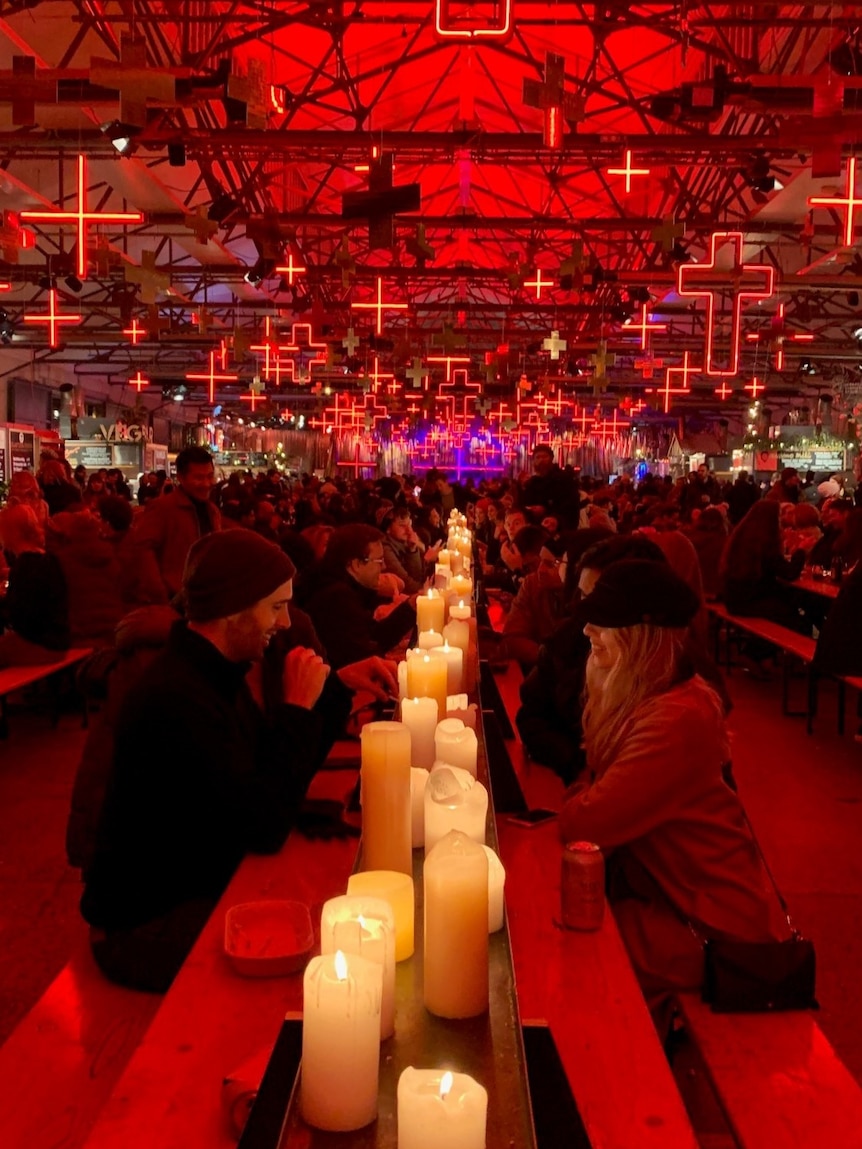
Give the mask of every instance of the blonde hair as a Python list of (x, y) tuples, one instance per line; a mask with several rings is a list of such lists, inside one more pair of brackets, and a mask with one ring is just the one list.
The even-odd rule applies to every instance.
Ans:
[(613, 629), (614, 638), (620, 649), (620, 654), (615, 664), (603, 678), (591, 654), (587, 662), (583, 734), (588, 763), (593, 770), (606, 768), (613, 761), (642, 707), (651, 699), (668, 691), (678, 678), (689, 629), (668, 628), (641, 624), (633, 626)]
[(40, 548), (44, 547), (44, 532), (33, 507), (25, 503), (19, 503), (5, 508), (0, 514), (0, 545), (15, 555), (22, 546), (34, 545)]

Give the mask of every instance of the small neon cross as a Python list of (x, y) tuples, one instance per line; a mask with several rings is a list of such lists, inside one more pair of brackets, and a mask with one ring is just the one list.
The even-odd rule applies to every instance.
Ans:
[(262, 388), (258, 389), (250, 388), (249, 392), (239, 395), (240, 400), (248, 401), (252, 412), (255, 412), (257, 404), (266, 402), (266, 397)]
[(135, 388), (139, 394), (142, 390), (142, 389), (150, 385), (150, 380), (146, 377), (142, 375), (139, 368), (134, 377), (130, 378), (128, 381), (131, 386), (135, 387)]
[(288, 262), (286, 266), (277, 266), (275, 270), (277, 274), (285, 275), (290, 286), (294, 286), (294, 276), (307, 273), (307, 267), (299, 264), (295, 264), (293, 254), (289, 252), (288, 257)]
[(470, 356), (428, 356), (428, 363), (446, 363), (446, 383), (451, 383), (452, 379), (452, 364), (463, 363), (470, 364)]
[(750, 392), (752, 399), (756, 399), (761, 394), (765, 392), (765, 385), (758, 380), (756, 376), (754, 376), (750, 383), (744, 385), (743, 390)]
[(543, 280), (541, 267), (536, 269), (536, 276), (534, 280), (527, 280), (524, 284), (525, 287), (534, 287), (536, 291), (536, 300), (541, 300), (542, 288), (549, 288), (554, 286), (554, 279)]
[[(684, 351), (682, 366), (666, 368), (664, 387), (657, 392), (664, 396), (664, 410), (667, 414), (670, 409), (670, 396), (674, 394), (688, 394), (691, 390), (688, 377), (697, 373), (699, 369), (689, 363), (690, 351)], [(679, 388), (671, 386), (671, 376), (675, 378), (680, 375), (683, 385)]]
[(625, 190), (627, 194), (631, 192), (631, 177), (637, 175), (650, 175), (650, 169), (636, 169), (631, 166), (632, 158), (632, 149), (625, 149), (625, 167), (618, 169), (607, 169), (607, 174), (612, 175), (623, 175), (625, 178)]
[(668, 324), (655, 322), (650, 322), (649, 318), (650, 312), (647, 304), (643, 304), (641, 308), (640, 319), (638, 323), (634, 323), (631, 317), (623, 326), (640, 332), (640, 346), (642, 351), (647, 351), (649, 336), (652, 332), (667, 331)]
[(844, 224), (844, 246), (849, 247), (853, 246), (856, 223), (854, 217), (855, 208), (862, 207), (862, 199), (856, 197), (856, 157), (851, 157), (848, 162), (845, 197), (808, 197), (808, 206), (837, 207), (847, 207), (847, 213)]
[(91, 212), (87, 211), (86, 186), (86, 156), (78, 155), (77, 187), (78, 203), (78, 211), (22, 211), (19, 217), (34, 222), (59, 224), (75, 221), (77, 233), (77, 277), (83, 279), (87, 278), (87, 238), (89, 226), (97, 221), (122, 224), (143, 222), (144, 216), (139, 212)]
[(723, 400), (725, 400), (733, 394), (733, 388), (727, 383), (726, 379), (722, 379), (721, 386), (714, 389), (716, 395)]
[(134, 347), (148, 334), (146, 328), (142, 328), (138, 324), (137, 318), (133, 318), (130, 328), (124, 329), (122, 333), (129, 336), (130, 341)]
[(49, 309), (47, 314), (41, 313), (23, 314), (24, 322), (46, 324), (49, 335), (49, 347), (54, 348), (58, 347), (58, 329), (62, 324), (73, 325), (80, 324), (83, 320), (82, 315), (62, 314), (57, 309), (57, 290), (52, 287), (49, 291)]
[(351, 303), (351, 308), (356, 309), (366, 309), (376, 311), (376, 330), (377, 334), (382, 334), (382, 316), (384, 311), (389, 310), (405, 310), (409, 307), (407, 303), (397, 303), (384, 301), (382, 297), (382, 277), (377, 276), (377, 298), (375, 302), (371, 303)]
[(641, 371), (643, 379), (652, 379), (656, 368), (660, 368), (665, 365), (662, 359), (645, 356), (634, 361), (634, 367)]

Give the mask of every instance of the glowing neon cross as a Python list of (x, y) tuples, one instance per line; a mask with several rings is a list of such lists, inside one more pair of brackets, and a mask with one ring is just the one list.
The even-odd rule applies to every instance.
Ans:
[(458, 14), (450, 14), (450, 0), (436, 0), (435, 31), (440, 38), (449, 37), (464, 39), (499, 39), (508, 37), (512, 27), (512, 0), (503, 0), (501, 5), (502, 13), (496, 16), (496, 23), (483, 25), (477, 22), (475, 26), (466, 26), (460, 23), (460, 4)]
[(754, 376), (750, 383), (744, 385), (743, 389), (751, 394), (752, 399), (756, 399), (761, 394), (765, 392), (765, 385), (758, 380), (756, 376)]
[[(272, 319), (269, 315), (264, 317), (264, 335), (262, 344), (253, 344), (249, 346), (250, 351), (262, 352), (264, 356), (263, 367), (265, 377), (269, 378), (273, 368), (273, 363), (279, 359), (280, 350), (293, 350), (290, 346), (280, 347), (272, 329)], [(226, 366), (223, 361), (222, 367)]]
[(844, 246), (849, 247), (853, 246), (856, 225), (854, 217), (855, 208), (862, 207), (862, 198), (856, 198), (857, 185), (856, 166), (857, 161), (856, 157), (851, 157), (848, 162), (845, 197), (808, 197), (808, 204), (812, 207), (847, 207), (847, 212), (844, 224)]
[(133, 346), (137, 346), (140, 341), (148, 335), (146, 328), (139, 327), (137, 318), (133, 318), (130, 328), (123, 329), (123, 334), (129, 336), (129, 339)]
[[(677, 274), (677, 294), (684, 298), (703, 299), (706, 303), (706, 338), (704, 368), (706, 374), (716, 376), (734, 376), (738, 371), (743, 306), (749, 302), (769, 299), (775, 291), (775, 269), (769, 265), (744, 264), (742, 252), (744, 237), (740, 232), (715, 232), (711, 237), (709, 262), (701, 264), (681, 264)], [(729, 333), (730, 345), (726, 367), (720, 367), (717, 362), (716, 305), (729, 290), (733, 293), (732, 309), (721, 314), (729, 319)], [(716, 266), (718, 256), (729, 246), (734, 265), (730, 272)]]
[(602, 438), (605, 443), (608, 439), (615, 438), (621, 431), (630, 428), (630, 421), (626, 418), (620, 420), (620, 410), (614, 409), (611, 420), (605, 419), (597, 420), (591, 429), (592, 433)]
[(136, 390), (139, 394), (144, 388), (149, 386), (151, 381), (146, 377), (142, 375), (139, 368), (134, 377), (130, 378), (128, 381), (131, 386), (135, 387)]
[(379, 356), (374, 356), (374, 370), (367, 375), (372, 381), (372, 392), (376, 394), (380, 391), (380, 384), (382, 380), (394, 380), (394, 373), (384, 372), (380, 371), (379, 364)]
[(632, 149), (625, 149), (625, 167), (618, 169), (607, 169), (607, 174), (612, 175), (623, 175), (625, 178), (625, 190), (627, 194), (631, 192), (631, 177), (637, 175), (650, 175), (650, 169), (636, 169), (631, 166), (632, 156)]
[(746, 337), (746, 341), (760, 343), (765, 339), (769, 341), (770, 349), (774, 354), (774, 366), (777, 371), (782, 371), (785, 366), (785, 342), (812, 342), (815, 338), (813, 333), (794, 332), (788, 335), (785, 316), (786, 303), (781, 302), (776, 315), (772, 320), (768, 334), (764, 332), (757, 332), (749, 333)]
[(239, 398), (249, 403), (252, 412), (255, 412), (257, 404), (266, 402), (267, 398), (262, 387), (258, 389), (251, 387), (247, 393), (240, 394)]
[[(304, 373), (301, 362), (296, 364), (299, 370), (299, 376), (294, 375), (300, 382), (311, 377), (312, 367), (326, 365), (328, 348), (326, 343), (313, 340), (313, 328), (311, 323), (300, 322), (291, 324), (290, 343), (282, 349), (299, 353), (300, 357), (307, 352), (312, 354), (305, 367)], [(300, 344), (299, 331), (303, 333), (304, 339)], [(322, 356), (314, 352), (325, 352)]]
[(734, 392), (733, 388), (727, 383), (726, 379), (723, 379), (721, 383), (720, 387), (714, 389), (716, 395), (718, 395), (720, 399), (725, 400), (731, 396)]
[(533, 280), (527, 280), (524, 284), (525, 287), (534, 287), (536, 290), (536, 300), (541, 300), (542, 288), (554, 287), (554, 279), (542, 280), (542, 268), (536, 269), (536, 278)]
[(648, 346), (649, 336), (652, 332), (663, 331), (667, 330), (668, 325), (664, 323), (654, 322), (650, 322), (649, 317), (650, 312), (646, 303), (641, 306), (640, 319), (639, 323), (634, 323), (632, 318), (626, 321), (623, 328), (629, 328), (640, 332), (640, 347), (642, 351), (646, 351)]
[[(691, 365), (689, 360), (690, 352), (685, 350), (682, 365), (675, 367), (668, 367), (665, 374), (664, 389), (659, 389), (658, 394), (664, 395), (664, 410), (667, 414), (670, 409), (670, 397), (675, 394), (680, 395), (690, 393), (691, 389), (689, 382), (689, 376), (698, 373), (699, 369)], [(681, 377), (682, 386), (678, 388), (671, 386), (671, 377)]]
[(384, 301), (382, 297), (382, 277), (377, 276), (377, 298), (375, 302), (371, 303), (351, 303), (351, 308), (356, 309), (376, 310), (376, 330), (377, 334), (382, 334), (382, 316), (384, 311), (389, 310), (405, 310), (409, 307), (407, 303), (397, 303)]
[(452, 365), (459, 363), (469, 364), (471, 360), (469, 356), (428, 356), (428, 363), (446, 363), (446, 383), (452, 382)]
[(354, 478), (358, 478), (361, 470), (377, 467), (377, 459), (361, 459), (362, 440), (357, 439), (354, 449), (354, 459), (349, 461), (347, 460), (337, 460), (336, 466), (347, 468), (353, 471)]
[(144, 216), (139, 212), (91, 212), (87, 211), (86, 186), (86, 156), (78, 155), (77, 187), (78, 207), (77, 211), (22, 211), (20, 217), (34, 222), (59, 224), (75, 222), (77, 233), (77, 267), (76, 271), (78, 278), (85, 279), (87, 275), (87, 239), (89, 226), (97, 221), (122, 224), (143, 222)]
[(307, 273), (307, 266), (294, 263), (294, 258), (292, 253), (288, 253), (288, 261), (286, 266), (277, 266), (274, 271), (278, 274), (285, 275), (290, 286), (294, 286), (294, 276)]
[(215, 386), (217, 382), (238, 382), (238, 375), (229, 373), (216, 373), (216, 359), (220, 356), (220, 352), (212, 349), (209, 353), (209, 373), (186, 372), (185, 378), (191, 381), (205, 381), (208, 386), (208, 399), (211, 406), (215, 400)]
[(49, 347), (54, 348), (58, 347), (58, 328), (64, 324), (71, 325), (80, 324), (83, 320), (82, 315), (64, 314), (57, 311), (57, 293), (55, 288), (50, 288), (49, 293), (49, 309), (47, 314), (41, 313), (23, 314), (24, 322), (46, 324), (49, 335)]
[(550, 336), (543, 339), (543, 350), (550, 352), (550, 359), (555, 360), (559, 360), (561, 351), (567, 350), (567, 341), (559, 339), (559, 330), (553, 329)]

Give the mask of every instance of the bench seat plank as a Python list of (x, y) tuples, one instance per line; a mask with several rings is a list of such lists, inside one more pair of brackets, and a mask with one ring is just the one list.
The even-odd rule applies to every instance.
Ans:
[(500, 853), (506, 869), (506, 900), (522, 1022), (547, 1021), (554, 1039), (592, 1145), (606, 1149), (696, 1149), (697, 1142), (638, 984), (610, 912), (601, 930), (593, 933), (564, 932), (553, 923), (559, 907), (560, 849), (556, 822), (528, 830), (499, 819)]
[(686, 1023), (701, 1054), (732, 1129), (742, 1149), (862, 1149), (862, 1090), (842, 1063), (810, 1013), (796, 1012), (773, 1014), (715, 1014), (697, 996), (687, 994), (680, 997)]

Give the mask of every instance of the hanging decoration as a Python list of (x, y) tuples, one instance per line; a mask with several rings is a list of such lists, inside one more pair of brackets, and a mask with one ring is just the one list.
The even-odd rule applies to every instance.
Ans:
[(567, 341), (560, 338), (560, 331), (552, 328), (551, 335), (543, 340), (543, 350), (548, 351), (551, 359), (557, 361), (560, 359), (560, 352), (567, 350)]
[(626, 149), (624, 155), (625, 155), (624, 166), (621, 168), (607, 169), (607, 175), (621, 175), (625, 177), (625, 191), (627, 195), (631, 192), (631, 181), (633, 176), (646, 176), (650, 174), (651, 169), (640, 169), (632, 167), (632, 149)]
[(818, 207), (838, 208), (843, 207), (847, 209), (844, 219), (842, 236), (844, 246), (848, 248), (854, 246), (854, 238), (857, 225), (855, 217), (856, 209), (862, 207), (862, 198), (857, 198), (856, 194), (857, 188), (857, 159), (854, 155), (848, 161), (844, 197), (834, 196), (822, 196), (808, 197), (808, 205), (813, 208)]
[(637, 324), (631, 316), (623, 326), (623, 331), (629, 330), (638, 331), (640, 335), (640, 347), (641, 351), (648, 351), (650, 335), (657, 332), (667, 332), (668, 324), (650, 320), (650, 310), (648, 304), (642, 304), (640, 310), (640, 316)]
[(48, 291), (49, 301), (49, 308), (47, 313), (25, 313), (22, 317), (25, 323), (40, 324), (45, 324), (47, 329), (49, 346), (55, 350), (59, 345), (59, 332), (63, 325), (71, 326), (81, 324), (84, 318), (79, 314), (65, 314), (60, 312), (57, 306), (58, 302), (56, 289), (52, 287)]
[(217, 349), (209, 351), (209, 368), (208, 373), (196, 372), (187, 372), (185, 378), (190, 381), (202, 381), (207, 383), (208, 402), (212, 406), (215, 402), (216, 383), (238, 382), (238, 374), (225, 372), (223, 368), (220, 374), (217, 370), (217, 359), (221, 362), (221, 351)]
[(151, 380), (142, 374), (139, 368), (135, 375), (128, 380), (129, 384), (134, 387), (139, 394), (145, 388), (151, 385)]
[(407, 310), (409, 304), (383, 300), (382, 291), (382, 277), (378, 276), (376, 282), (376, 302), (350, 303), (351, 308), (358, 310), (371, 310), (376, 312), (376, 334), (383, 334), (382, 317), (384, 311), (399, 310)]

